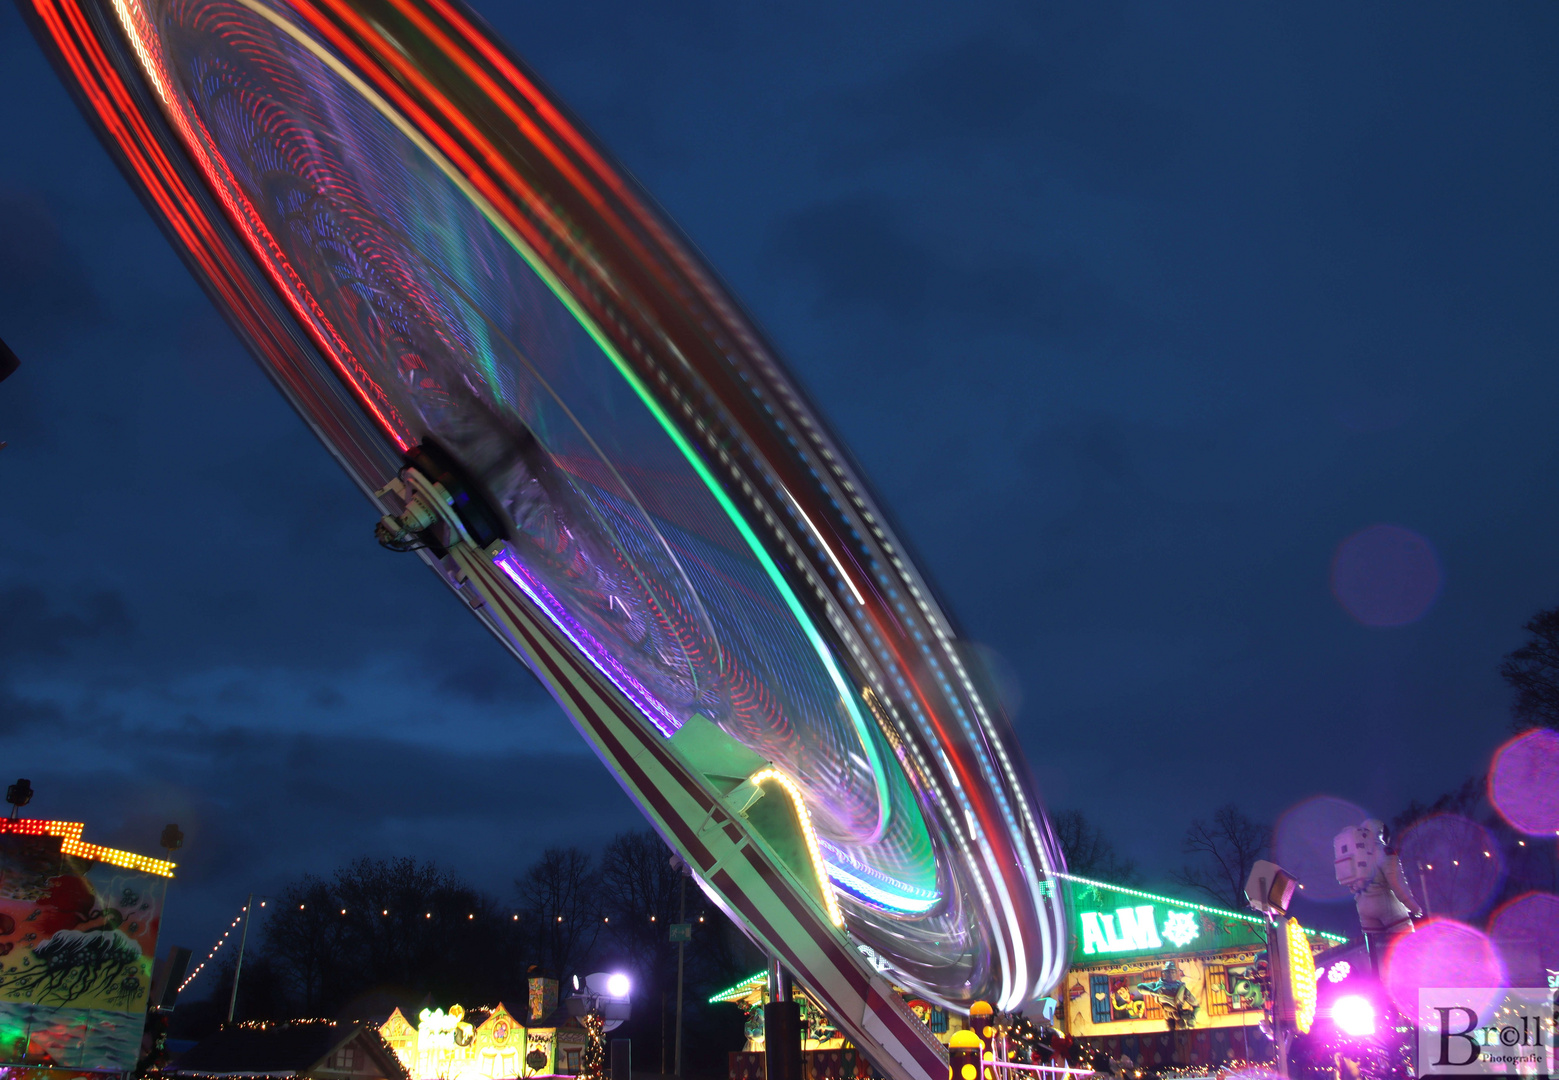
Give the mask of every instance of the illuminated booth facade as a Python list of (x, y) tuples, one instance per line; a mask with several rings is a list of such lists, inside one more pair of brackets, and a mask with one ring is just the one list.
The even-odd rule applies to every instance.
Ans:
[[(802, 1042), (802, 1080), (868, 1080), (879, 1075), (867, 1058), (835, 1024), (823, 1006), (802, 988), (792, 987), (793, 1000), (799, 1002)], [(710, 997), (709, 1003), (732, 1003), (743, 1009), (745, 1041), (742, 1049), (728, 1054), (728, 1080), (768, 1080), (764, 1012), (769, 1000), (768, 972), (761, 971)], [(968, 1027), (964, 1016), (911, 994), (899, 994), (909, 1016), (945, 1047), (952, 1033)]]
[(152, 983), (153, 965), (167, 882), (173, 875), (174, 863), (84, 842), (82, 823), (18, 819), (0, 819), (0, 1075), (52, 1080), (130, 1072), (139, 1059)]
[(397, 1008), (378, 1030), (413, 1080), (502, 1080), (552, 1074), (577, 1075), (587, 1037), (576, 1021), (557, 1017), (556, 981), (533, 978), (526, 1022), (513, 1015), (502, 1003), (491, 1009), (466, 1009), (457, 1004), (447, 1008), (425, 1008), (410, 1018)]
[[(1125, 1055), (1141, 1066), (1206, 1065), (1271, 1059), (1274, 1045), (1258, 1028), (1270, 1004), (1266, 965), (1267, 925), (1263, 917), (1099, 882), (1073, 878), (1071, 886), (1072, 962), (1061, 988), (1065, 1031), (1082, 1051), (1116, 1059)], [(1311, 956), (1346, 940), (1339, 936), (1297, 927), (1284, 933), (1308, 944)]]

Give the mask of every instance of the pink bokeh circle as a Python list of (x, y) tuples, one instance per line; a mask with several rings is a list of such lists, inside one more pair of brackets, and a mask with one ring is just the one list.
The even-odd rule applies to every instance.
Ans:
[(1465, 919), (1479, 913), (1492, 900), (1504, 878), (1504, 858), (1497, 841), (1485, 827), (1461, 815), (1440, 812), (1414, 822), (1395, 841), (1419, 903), (1435, 913)]
[(1334, 838), (1344, 827), (1356, 825), (1370, 817), (1369, 813), (1355, 804), (1333, 796), (1319, 795), (1304, 800), (1283, 812), (1274, 828), (1273, 859), (1301, 882), (1304, 899), (1321, 902), (1352, 901), (1352, 895), (1348, 888), (1336, 883), (1333, 844)]
[(1559, 896), (1541, 892), (1527, 892), (1509, 901), (1496, 910), (1489, 920), (1489, 936), (1502, 954), (1512, 985), (1540, 987), (1545, 985), (1550, 972), (1559, 972)]
[(1447, 918), (1434, 918), (1418, 925), (1415, 932), (1397, 936), (1388, 947), (1383, 966), (1383, 983), (1396, 1008), (1408, 1019), (1419, 1015), (1419, 990), (1426, 988), (1489, 988), (1489, 1001), (1473, 1004), (1491, 1008), (1506, 984), (1506, 973), (1499, 952), (1487, 935), (1472, 926)]
[(1440, 561), (1429, 541), (1418, 533), (1397, 525), (1379, 524), (1364, 529), (1345, 539), (1337, 548), (1331, 567), (1331, 591), (1345, 610), (1363, 625), (1379, 628), (1401, 627), (1417, 621), (1427, 613), (1439, 593), (1442, 577)]
[(1511, 826), (1529, 835), (1559, 835), (1559, 733), (1546, 729), (1533, 729), (1510, 740), (1496, 751), (1490, 771), (1488, 784), (1490, 801)]

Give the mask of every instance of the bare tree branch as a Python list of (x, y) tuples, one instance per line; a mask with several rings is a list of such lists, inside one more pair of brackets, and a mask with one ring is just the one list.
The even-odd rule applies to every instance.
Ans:
[(1068, 871), (1075, 875), (1103, 880), (1109, 883), (1129, 885), (1137, 884), (1140, 878), (1134, 861), (1120, 857), (1113, 845), (1098, 827), (1092, 824), (1079, 810), (1064, 810), (1052, 815), (1052, 825), (1065, 857)]
[(1203, 893), (1217, 903), (1231, 905), (1237, 910), (1245, 907), (1244, 886), (1254, 862), (1265, 854), (1269, 845), (1271, 829), (1269, 825), (1254, 821), (1232, 802), (1217, 808), (1211, 823), (1196, 818), (1188, 828), (1183, 841), (1183, 852), (1195, 860), (1170, 876), (1176, 883)]
[(533, 956), (542, 972), (560, 980), (566, 980), (590, 954), (603, 927), (603, 913), (599, 895), (600, 879), (589, 854), (578, 847), (547, 848), (541, 857), (529, 866), (515, 885), (532, 939)]

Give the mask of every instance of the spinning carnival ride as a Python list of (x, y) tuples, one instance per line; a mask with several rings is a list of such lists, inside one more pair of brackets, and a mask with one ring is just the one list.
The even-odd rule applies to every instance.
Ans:
[(24, 12), (91, 120), (213, 298), (282, 390), (382, 512), (380, 542), (418, 553), (537, 674), (714, 900), (803, 983), (879, 1066), (905, 1078), (945, 1076), (940, 1048), (900, 1003), (889, 982), (946, 1005), (982, 998), (1017, 1009), (1058, 982), (1068, 952), (1055, 846), (1006, 721), (976, 686), (947, 621), (845, 456), (746, 317), (668, 222), (519, 61), (455, 0), (21, 0)]

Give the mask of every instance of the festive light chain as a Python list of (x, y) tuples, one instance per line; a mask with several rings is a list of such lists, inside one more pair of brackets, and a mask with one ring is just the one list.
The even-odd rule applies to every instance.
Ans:
[(248, 909), (247, 904), (240, 909), (240, 913), (230, 924), (229, 929), (222, 934), (208, 954), (196, 968), (188, 974), (178, 988), (177, 993), (181, 993), (201, 972), (204, 968), (215, 956), (234, 929), (238, 927)]
[[(180, 985), (177, 992), (181, 992), (194, 981), (208, 963), (212, 960), (233, 931), (240, 923), (248, 907), (244, 907), (231, 923), (228, 930), (223, 932), (207, 955), (195, 969), (189, 973)], [(8, 824), (31, 824), (57, 826), (67, 829), (74, 829), (77, 836), (84, 826), (72, 823), (11, 822)], [(65, 835), (58, 832), (51, 832), (44, 828), (8, 830), (0, 827), (0, 832), (12, 831), (17, 832), (24, 832), (30, 834), (42, 834), (49, 833), (53, 835)], [(381, 909), (381, 917), (388, 917), (390, 913), (387, 909)], [(513, 913), (511, 917), (513, 921), (518, 921), (521, 916), (517, 913)], [(349, 909), (343, 908), (339, 910), (341, 916), (346, 916)], [(298, 911), (306, 910), (306, 904), (298, 904)], [(476, 914), (468, 913), (467, 920), (474, 920)], [(429, 919), (433, 918), (433, 912), (426, 912), (425, 917)], [(704, 922), (704, 917), (699, 915), (698, 922)], [(266, 902), (261, 900), (260, 907), (266, 906)], [(8, 823), (0, 819), (0, 826)], [(602, 922), (609, 922), (609, 917), (605, 917)], [(165, 863), (171, 869), (174, 864)], [(655, 916), (651, 915), (651, 921), (655, 921)], [(140, 859), (140, 856), (131, 856), (130, 857)], [(296, 1021), (300, 1023), (315, 1021)], [(82, 845), (91, 848), (94, 845)], [(558, 921), (563, 921), (560, 916)], [(147, 860), (155, 862), (157, 860)]]
[[(386, 909), (381, 909), (381, 917), (389, 917), (391, 913)], [(520, 913), (512, 913), (511, 916), (512, 921), (519, 921), (520, 917)], [(348, 916), (348, 909), (343, 908), (338, 911), (341, 916)], [(424, 917), (427, 919), (433, 919), (433, 912), (426, 912)], [(306, 910), (306, 904), (299, 904), (297, 909), (301, 911)], [(467, 920), (474, 920), (476, 914), (472, 913), (468, 913)], [(557, 921), (562, 922), (561, 915)], [(700, 917), (699, 921), (702, 922), (704, 918)]]
[(778, 782), (791, 798), (800, 824), (814, 870), (818, 878), (828, 916), (833, 926), (843, 928), (844, 918), (836, 897), (832, 883), (822, 856), (818, 840), (803, 793), (795, 781), (781, 770), (770, 767), (754, 773), (748, 780), (756, 789), (770, 779)]
[(1158, 1068), (1154, 1070), (1157, 1076), (1174, 1080), (1188, 1080), (1192, 1078), (1207, 1077), (1219, 1080), (1241, 1074), (1256, 1072), (1270, 1074), (1275, 1064), (1271, 1061), (1259, 1062), (1232, 1060), (1216, 1067), (1202, 1066), (1175, 1066)]
[[(1210, 914), (1265, 926), (1267, 921), (1262, 916), (1220, 908), (1152, 893), (1124, 886), (1103, 882), (1065, 873), (1052, 871), (1051, 876), (1081, 885), (1106, 889), (1119, 893), (1133, 896), (1180, 908), (1195, 910)], [(1304, 932), (1335, 944), (1344, 943), (1350, 939), (1344, 936), (1306, 927)]]
[(708, 1000), (710, 1004), (717, 1003), (730, 996), (755, 987), (764, 982), (767, 977), (767, 971), (755, 974), (712, 996)]

